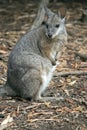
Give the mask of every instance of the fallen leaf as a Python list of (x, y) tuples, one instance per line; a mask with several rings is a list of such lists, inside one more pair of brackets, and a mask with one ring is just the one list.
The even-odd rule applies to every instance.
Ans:
[(6, 54), (7, 52), (3, 50), (0, 50), (0, 54)]
[(79, 106), (75, 108), (73, 108), (72, 112), (80, 111), (81, 113), (83, 111), (83, 107)]
[(46, 107), (50, 108), (50, 102), (45, 102)]
[(76, 80), (73, 81), (69, 83), (67, 83), (71, 86), (73, 86), (76, 82)]
[(69, 96), (70, 96), (69, 91), (67, 89), (63, 89), (65, 93)]
[(11, 116), (9, 114), (6, 119), (2, 121), (4, 122), (1, 123), (1, 126), (5, 125), (12, 122), (13, 121), (13, 117), (9, 117)]

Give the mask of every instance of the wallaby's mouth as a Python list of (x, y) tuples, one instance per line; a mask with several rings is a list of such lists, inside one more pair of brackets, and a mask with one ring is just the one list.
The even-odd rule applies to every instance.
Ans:
[(48, 39), (52, 40), (50, 39), (54, 39), (58, 36), (57, 35), (47, 34), (45, 35), (49, 38)]

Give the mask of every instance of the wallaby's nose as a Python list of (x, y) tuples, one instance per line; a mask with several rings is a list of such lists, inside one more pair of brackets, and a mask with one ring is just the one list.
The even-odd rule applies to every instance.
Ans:
[(48, 37), (51, 38), (52, 38), (52, 34), (48, 34)]

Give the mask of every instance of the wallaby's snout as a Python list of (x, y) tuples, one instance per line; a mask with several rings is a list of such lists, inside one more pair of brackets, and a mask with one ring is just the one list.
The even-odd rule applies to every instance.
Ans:
[(50, 33), (49, 32), (47, 36), (49, 37), (47, 38), (52, 38), (52, 34)]
[(52, 27), (47, 24), (46, 27), (46, 36), (51, 39), (53, 36), (53, 31)]
[(60, 33), (60, 28), (59, 27), (55, 27), (57, 26), (55, 25), (51, 26), (48, 26), (48, 29), (46, 26), (46, 36), (50, 39), (54, 39), (57, 35), (58, 37), (58, 33)]

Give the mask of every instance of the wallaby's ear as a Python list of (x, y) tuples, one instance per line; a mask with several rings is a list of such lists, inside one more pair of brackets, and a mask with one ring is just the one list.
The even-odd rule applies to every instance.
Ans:
[(42, 25), (45, 25), (47, 20), (48, 20), (48, 17), (46, 13), (45, 12), (44, 17), (42, 23)]
[(61, 16), (60, 18), (64, 18), (66, 15), (66, 8), (64, 6), (60, 6), (58, 10), (60, 12)]
[(54, 13), (52, 11), (45, 6), (44, 8), (45, 12), (45, 16), (46, 14), (48, 18), (49, 17)]
[(49, 19), (47, 18), (51, 18), (49, 17), (55, 14), (49, 9), (45, 6), (44, 9), (45, 13), (43, 22), (42, 23), (42, 24), (46, 24), (46, 21)]
[(48, 10), (50, 10), (46, 7), (44, 7), (44, 13), (45, 11), (44, 18), (42, 24), (45, 25), (47, 20), (48, 20)]
[(59, 18), (61, 18), (61, 14), (59, 10), (57, 13)]

